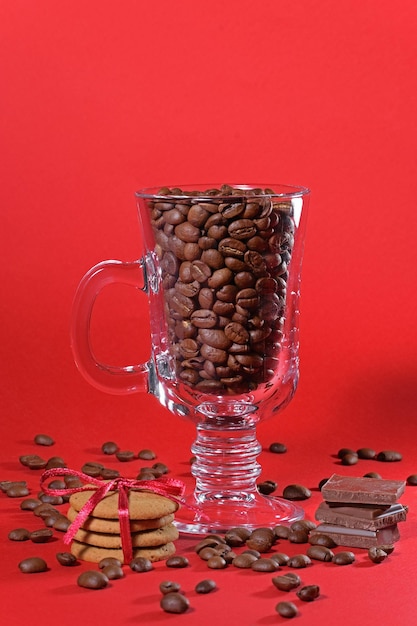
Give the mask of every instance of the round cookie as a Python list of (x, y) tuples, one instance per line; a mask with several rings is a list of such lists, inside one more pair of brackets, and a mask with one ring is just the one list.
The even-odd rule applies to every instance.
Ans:
[[(141, 520), (156, 519), (175, 512), (179, 508), (177, 503), (163, 496), (151, 492), (130, 490), (128, 496), (129, 519), (134, 520)], [(118, 519), (118, 491), (111, 491), (104, 496), (90, 514), (96, 517), (107, 519)], [(95, 492), (93, 489), (72, 494), (69, 501), (71, 506), (78, 512)]]
[[(137, 532), (131, 534), (132, 543), (133, 547), (153, 547), (160, 546), (167, 543), (175, 541), (179, 537), (179, 533), (177, 529), (172, 523), (166, 526), (158, 529)], [(75, 539), (80, 542), (96, 547), (115, 548), (121, 548), (121, 539), (120, 535), (90, 532), (80, 528), (75, 535)]]
[[(118, 519), (107, 519), (90, 516), (83, 523), (82, 528), (87, 531), (102, 533), (116, 534), (120, 534), (120, 523)], [(130, 520), (130, 528), (131, 532), (137, 532), (160, 528), (172, 523), (174, 519), (174, 514), (169, 514), (156, 519), (138, 520)], [(72, 506), (68, 509), (67, 516), (72, 523), (74, 521), (78, 513)]]
[[(116, 558), (123, 562), (124, 558), (122, 549), (114, 549), (92, 546), (74, 540), (71, 544), (71, 553), (78, 559), (94, 563), (99, 563), (103, 558), (112, 557)], [(133, 558), (140, 557), (146, 558), (153, 562), (164, 560), (175, 554), (175, 547), (174, 543), (171, 542), (157, 547), (139, 548), (133, 549)]]

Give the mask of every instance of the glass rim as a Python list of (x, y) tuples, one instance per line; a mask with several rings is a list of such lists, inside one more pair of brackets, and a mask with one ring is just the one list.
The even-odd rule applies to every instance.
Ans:
[[(164, 186), (164, 187), (159, 186), (143, 188), (135, 192), (135, 197), (143, 199), (184, 199), (184, 197), (212, 200), (218, 198), (235, 200), (239, 197), (263, 198), (267, 197), (274, 198), (285, 198), (289, 199), (304, 196), (310, 194), (310, 189), (304, 186), (297, 185), (277, 184), (226, 184), (236, 192), (234, 193), (226, 192), (222, 193), (221, 189), (225, 184), (199, 184), (191, 184)], [(208, 193), (214, 189), (218, 190), (220, 193)], [(235, 193), (241, 190), (243, 194)], [(169, 190), (163, 194), (162, 190)], [(254, 191), (258, 193), (244, 193)]]

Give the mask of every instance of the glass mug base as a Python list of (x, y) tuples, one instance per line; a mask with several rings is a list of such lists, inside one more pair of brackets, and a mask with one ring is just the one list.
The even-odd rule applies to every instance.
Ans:
[[(96, 265), (82, 279), (75, 296), (72, 319), (72, 347), (75, 361), (82, 374), (96, 388), (114, 394), (149, 392), (175, 416), (194, 421), (198, 436), (191, 449), (196, 458), (190, 470), (196, 481), (195, 491), (177, 513), (177, 527), (185, 533), (223, 532), (232, 527), (244, 526), (250, 529), (291, 523), (304, 515), (299, 506), (279, 498), (261, 495), (255, 486), (262, 469), (256, 460), (262, 449), (256, 438), (256, 425), (261, 420), (273, 417), (289, 403), (296, 389), (298, 378), (298, 347), (299, 287), (309, 189), (283, 185), (220, 185), (216, 184), (141, 190), (136, 195), (145, 253), (137, 262), (105, 261)], [(131, 285), (147, 296), (150, 309), (151, 356), (147, 363), (117, 367), (97, 361), (91, 349), (90, 325), (95, 299), (102, 289), (113, 283)]]
[(266, 527), (272, 528), (277, 525), (287, 525), (304, 518), (304, 511), (299, 505), (279, 497), (265, 496), (258, 493), (252, 494), (246, 499), (223, 494), (201, 502), (196, 494), (192, 494), (185, 499), (185, 505), (180, 508), (175, 515), (174, 524), (181, 533), (201, 535), (209, 533), (226, 533), (230, 528), (244, 527), (250, 530)]

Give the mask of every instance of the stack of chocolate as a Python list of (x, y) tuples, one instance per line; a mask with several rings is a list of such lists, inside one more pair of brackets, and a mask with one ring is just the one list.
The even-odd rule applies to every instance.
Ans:
[(365, 548), (391, 544), (399, 540), (398, 522), (405, 521), (407, 513), (407, 508), (396, 501), (404, 493), (406, 481), (341, 476), (334, 474), (321, 489), (324, 500), (319, 506), (315, 514), (316, 519), (321, 522), (310, 534), (311, 539), (320, 534), (324, 534), (331, 537), (337, 545)]

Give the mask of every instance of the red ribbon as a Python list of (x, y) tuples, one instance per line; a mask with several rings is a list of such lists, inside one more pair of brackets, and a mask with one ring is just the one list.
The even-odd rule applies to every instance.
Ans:
[[(42, 473), (40, 485), (44, 493), (54, 496), (67, 496), (79, 492), (94, 490), (93, 493), (80, 510), (64, 536), (64, 543), (69, 544), (95, 507), (109, 491), (118, 491), (118, 511), (122, 549), (125, 563), (129, 563), (133, 557), (133, 553), (129, 519), (128, 496), (130, 490), (151, 492), (166, 497), (180, 505), (185, 491), (185, 486), (183, 482), (177, 479), (163, 477), (151, 481), (143, 480), (139, 481), (127, 478), (119, 477), (106, 481), (95, 478), (84, 473), (66, 468), (53, 468)], [(80, 479), (89, 484), (80, 487), (56, 488), (50, 488), (45, 485), (46, 481), (61, 476), (72, 476)]]

